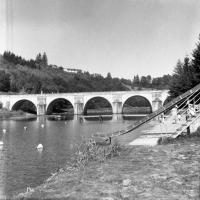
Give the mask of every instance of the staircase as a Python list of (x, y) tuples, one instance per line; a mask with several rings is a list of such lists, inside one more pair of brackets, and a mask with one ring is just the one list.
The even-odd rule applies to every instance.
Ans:
[[(105, 142), (105, 141), (109, 141), (110, 142), (112, 138), (116, 137), (129, 133), (150, 121), (159, 115), (166, 112), (170, 110), (178, 104), (186, 103), (187, 100), (190, 99), (190, 101), (194, 99), (200, 92), (200, 83), (193, 88), (174, 99), (170, 102), (156, 111), (146, 116), (141, 120), (136, 123), (137, 124), (131, 125), (122, 130), (117, 131), (112, 133), (109, 133), (105, 134), (99, 138), (93, 138), (97, 141), (101, 140)], [(172, 137), (175, 138), (181, 134), (195, 121), (200, 117), (200, 116), (199, 112), (198, 114), (189, 121), (188, 121), (183, 125), (182, 126), (175, 129), (174, 133), (172, 133)]]
[(181, 119), (181, 120), (176, 123), (174, 123), (173, 117), (169, 116), (167, 118), (165, 122), (163, 123), (159, 123), (155, 124), (153, 128), (149, 130), (145, 131), (137, 138), (133, 141), (128, 144), (133, 145), (151, 145), (149, 146), (157, 145), (158, 141), (161, 137), (168, 137), (175, 138), (182, 134), (185, 134), (185, 131), (187, 134), (187, 128), (192, 124), (198, 119), (200, 118), (200, 114), (199, 111), (195, 117), (191, 117), (190, 119), (186, 121), (185, 116), (184, 114)]
[(188, 120), (187, 120), (185, 124), (181, 124), (183, 125), (179, 128), (177, 129), (176, 130), (172, 136), (174, 138), (178, 137), (180, 135), (184, 132), (185, 132), (188, 127), (190, 127), (190, 125), (192, 125), (199, 117), (200, 119), (200, 113), (199, 110), (196, 114), (198, 115), (192, 117)]

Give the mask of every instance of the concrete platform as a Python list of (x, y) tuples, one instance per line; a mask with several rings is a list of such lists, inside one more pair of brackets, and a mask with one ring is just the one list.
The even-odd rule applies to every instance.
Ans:
[(157, 145), (159, 137), (140, 137), (138, 138), (128, 144), (131, 145), (138, 145), (142, 146), (140, 145), (147, 146), (153, 146)]
[(143, 134), (142, 134), (137, 138), (128, 144), (131, 145), (136, 145), (153, 146), (157, 145), (159, 138), (165, 136), (169, 137), (173, 135), (176, 131), (178, 127), (179, 129), (185, 122), (185, 117), (182, 117), (180, 121), (175, 123), (174, 122), (174, 117), (170, 116), (166, 116), (164, 123), (162, 123), (158, 120), (154, 122), (151, 128), (147, 128), (149, 129), (143, 131)]

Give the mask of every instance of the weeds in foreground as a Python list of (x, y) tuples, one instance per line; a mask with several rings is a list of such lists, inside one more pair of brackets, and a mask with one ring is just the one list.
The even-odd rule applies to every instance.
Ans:
[(85, 167), (90, 164), (93, 160), (94, 161), (101, 163), (105, 162), (106, 160), (116, 156), (119, 156), (122, 148), (123, 147), (116, 142), (112, 144), (105, 146), (95, 144), (97, 143), (92, 139), (89, 140), (83, 139), (79, 145), (75, 145), (73, 155), (70, 160), (66, 163), (65, 167), (61, 168), (58, 169), (57, 172), (51, 174), (53, 175), (47, 179), (46, 182), (52, 181), (51, 180), (59, 173), (65, 172), (65, 173), (70, 175), (79, 171), (82, 175), (81, 174), (81, 179), (83, 179), (85, 171)]
[(75, 150), (75, 155), (72, 162), (74, 167), (81, 169), (88, 165), (89, 162), (93, 161), (97, 161), (101, 163), (110, 158), (121, 155), (120, 154), (121, 146), (117, 143), (116, 142), (112, 144), (106, 146), (98, 145), (96, 144), (95, 140), (91, 139), (89, 140), (83, 140), (80, 145), (76, 145)]

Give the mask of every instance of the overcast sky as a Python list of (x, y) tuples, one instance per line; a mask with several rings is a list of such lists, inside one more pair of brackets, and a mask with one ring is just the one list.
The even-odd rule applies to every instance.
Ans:
[(182, 59), (186, 54), (190, 54), (195, 47), (200, 31), (200, 0), (0, 0), (0, 53), (8, 49), (26, 58), (34, 58), (38, 52), (46, 52), (50, 64), (61, 65), (65, 67), (77, 68), (88, 71), (91, 73), (100, 73), (105, 76), (109, 71), (115, 77), (133, 78), (135, 74), (158, 76), (165, 74), (171, 74), (178, 59)]

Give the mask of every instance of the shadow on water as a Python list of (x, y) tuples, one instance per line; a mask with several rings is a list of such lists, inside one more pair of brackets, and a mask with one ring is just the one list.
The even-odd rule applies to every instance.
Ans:
[(112, 120), (113, 117), (111, 116), (104, 116), (100, 115), (98, 116), (94, 116), (90, 115), (92, 116), (83, 116), (83, 118), (87, 121), (107, 121)]
[(49, 115), (51, 116), (47, 116), (47, 119), (50, 121), (60, 121), (73, 120), (74, 119), (74, 115)]
[(130, 115), (123, 115), (123, 120), (130, 120), (137, 121), (135, 120), (140, 120), (145, 116), (140, 116)]

